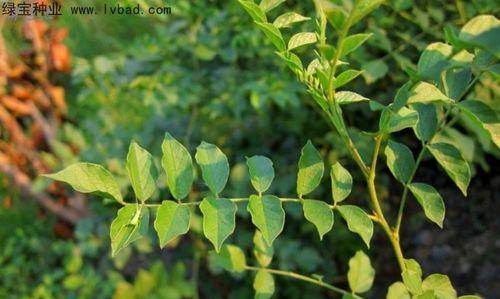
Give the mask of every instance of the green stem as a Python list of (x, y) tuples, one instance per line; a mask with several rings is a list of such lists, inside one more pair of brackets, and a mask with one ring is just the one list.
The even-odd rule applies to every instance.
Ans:
[(273, 269), (254, 267), (250, 266), (246, 266), (245, 269), (251, 271), (265, 271), (272, 274), (281, 276), (290, 277), (299, 280), (311, 283), (341, 294), (346, 295), (352, 296), (354, 298), (362, 299), (362, 297), (340, 288), (324, 282), (321, 280), (310, 277), (293, 272)]

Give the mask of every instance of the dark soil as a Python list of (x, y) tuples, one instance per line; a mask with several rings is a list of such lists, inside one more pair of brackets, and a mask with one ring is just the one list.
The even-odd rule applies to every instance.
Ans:
[[(424, 219), (420, 206), (411, 197), (405, 212), (408, 217), (403, 224), (402, 241), (406, 257), (416, 259), (421, 265), (425, 276), (434, 273), (442, 273), (450, 276), (451, 280), (459, 295), (468, 294), (478, 294), (486, 298), (500, 298), (500, 214), (500, 184), (500, 172), (496, 169), (492, 158), (490, 166), (492, 171), (486, 172), (478, 169), (470, 184), (467, 197), (464, 197), (442, 169), (436, 169), (435, 164), (428, 162), (423, 164), (419, 170), (415, 181), (429, 183), (436, 187), (444, 199), (446, 207), (446, 215), (443, 229)], [(385, 286), (391, 281), (400, 280), (399, 273), (394, 273), (394, 267), (386, 266), (386, 271), (380, 279), (380, 284)], [(393, 265), (393, 256), (389, 253), (381, 256), (377, 264), (382, 265)], [(386, 290), (376, 290), (383, 297)]]

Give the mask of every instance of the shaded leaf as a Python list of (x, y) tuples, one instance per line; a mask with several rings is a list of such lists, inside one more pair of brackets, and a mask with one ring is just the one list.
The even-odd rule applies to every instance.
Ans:
[(433, 104), (424, 104), (418, 103), (411, 106), (417, 112), (418, 116), (418, 120), (416, 126), (414, 127), (414, 131), (419, 140), (426, 142), (430, 140), (434, 135), (437, 129), (438, 122), (438, 118), (436, 106)]
[(297, 193), (301, 196), (306, 195), (313, 191), (320, 183), (324, 170), (324, 166), (323, 161), (319, 153), (312, 143), (309, 140), (303, 148), (302, 148), (298, 166), (299, 166), (297, 181)]
[(161, 248), (165, 247), (167, 243), (179, 236), (185, 234), (189, 231), (190, 221), (190, 210), (186, 205), (182, 205), (172, 201), (167, 200), (162, 202), (161, 206), (158, 208), (154, 225), (156, 231), (159, 239), (159, 244)]
[(278, 28), (277, 28), (273, 25), (269, 23), (256, 21), (257, 26), (262, 30), (267, 37), (280, 52), (286, 50), (286, 46), (281, 33)]
[(267, 299), (271, 298), (274, 293), (275, 289), (275, 284), (273, 276), (268, 272), (264, 270), (258, 270), (255, 277), (253, 285), (253, 287), (255, 291), (255, 299)]
[(340, 53), (340, 57), (342, 57), (357, 49), (360, 46), (367, 40), (371, 37), (371, 33), (367, 34), (356, 34), (346, 37), (342, 46), (341, 52)]
[(324, 235), (330, 231), (333, 227), (334, 219), (333, 212), (330, 206), (326, 203), (322, 201), (316, 200), (303, 200), (303, 208), (304, 216), (307, 220), (315, 225), (319, 234), (320, 241), (322, 240)]
[(118, 210), (117, 215), (111, 224), (110, 229), (110, 233), (112, 252), (112, 256), (116, 256), (116, 254), (133, 242), (146, 235), (149, 227), (149, 211), (145, 208), (138, 210), (137, 205), (127, 205)]
[(155, 172), (151, 154), (134, 142), (132, 142), (129, 147), (129, 151), (127, 155), (127, 162), (126, 166), (129, 178), (133, 189), (136, 196), (142, 203), (152, 196), (156, 188), (154, 176), (155, 176)]
[(404, 184), (408, 182), (410, 178), (415, 167), (415, 161), (413, 155), (411, 151), (406, 145), (390, 140), (389, 140), (385, 150), (386, 159), (387, 165), (389, 169), (395, 178), (399, 181)]
[(411, 128), (416, 126), (418, 122), (418, 113), (411, 109), (404, 107), (395, 112), (389, 107), (383, 110), (381, 116), (379, 123), (379, 128), (380, 132), (385, 133), (391, 133), (400, 131), (407, 128)]
[(219, 253), (211, 251), (211, 254), (213, 258), (215, 265), (224, 269), (230, 272), (243, 272), (246, 267), (246, 260), (245, 256), (243, 252), (239, 247), (232, 245), (223, 245)]
[(455, 183), (465, 196), (467, 195), (467, 188), (470, 182), (471, 176), (471, 172), (468, 163), (464, 159), (458, 149), (450, 144), (444, 143), (434, 143), (427, 146), (427, 147), (431, 153), (438, 162), (445, 170), (448, 175)]
[(94, 193), (102, 197), (112, 198), (121, 203), (123, 203), (123, 199), (117, 183), (114, 177), (110, 172), (100, 165), (89, 163), (81, 163), (83, 162), (73, 164), (58, 172), (53, 174), (44, 174), (45, 177), (58, 181), (64, 182), (69, 184), (77, 191), (84, 193)]
[(356, 206), (350, 205), (343, 205), (337, 207), (337, 208), (341, 215), (347, 223), (348, 227), (350, 231), (358, 234), (363, 240), (368, 248), (373, 232), (373, 223), (366, 213), (360, 208)]
[(258, 262), (261, 267), (268, 267), (271, 262), (273, 258), (274, 253), (274, 249), (273, 247), (268, 245), (265, 240), (262, 234), (259, 230), (256, 230), (253, 239), (254, 247), (253, 252)]
[(381, 59), (376, 59), (362, 64), (363, 76), (367, 84), (370, 84), (385, 76), (388, 72), (389, 68), (385, 62)]
[(437, 224), (438, 226), (442, 228), (445, 215), (445, 206), (442, 198), (435, 188), (429, 185), (421, 183), (413, 183), (408, 186), (410, 190), (424, 210), (426, 217)]
[(228, 199), (209, 196), (209, 197), (204, 198), (200, 205), (200, 209), (203, 215), (203, 231), (208, 240), (213, 244), (216, 251), (218, 252), (222, 246), (224, 241), (234, 232), (235, 226), (235, 216), (237, 208), (236, 204)]
[(375, 275), (375, 271), (371, 264), (369, 257), (362, 251), (357, 251), (355, 255), (349, 260), (349, 269), (347, 275), (350, 288), (354, 293), (363, 293), (367, 291), (372, 287)]
[(260, 193), (265, 192), (270, 186), (274, 178), (274, 173), (273, 162), (269, 158), (262, 156), (254, 156), (247, 159), (247, 163), (249, 170), (252, 186)]
[(470, 119), (484, 129), (487, 134), (495, 144), (496, 146), (500, 148), (500, 119), (495, 111), (489, 106), (485, 103), (480, 101), (474, 100), (467, 100), (462, 102), (458, 104), (459, 109)]
[(191, 156), (185, 147), (175, 139), (168, 133), (166, 133), (162, 144), (162, 154), (163, 152), (161, 163), (166, 175), (167, 185), (173, 197), (178, 200), (185, 198), (190, 193), (193, 180), (193, 168)]
[(497, 58), (500, 57), (500, 45), (498, 42), (498, 38), (500, 35), (500, 22), (495, 16), (489, 15), (481, 15), (475, 17), (467, 22), (462, 28), (459, 34), (459, 39), (471, 45), (479, 47), (494, 54)]
[(330, 175), (331, 179), (332, 195), (334, 202), (338, 203), (344, 200), (351, 192), (353, 180), (351, 175), (338, 161), (332, 165)]
[(419, 59), (417, 66), (417, 71), (420, 76), (424, 78), (433, 80), (436, 83), (440, 82), (440, 76), (442, 72), (449, 64), (449, 58), (453, 52), (453, 48), (445, 43), (437, 42), (428, 45), (422, 53)]
[(202, 142), (197, 148), (195, 158), (202, 171), (202, 175), (203, 179), (211, 191), (217, 196), (224, 188), (227, 182), (229, 174), (229, 164), (227, 158), (221, 150), (213, 144)]
[(282, 207), (282, 203), (278, 197), (271, 195), (265, 195), (261, 196), (251, 195), (247, 209), (251, 215), (252, 222), (261, 232), (268, 245), (271, 245), (276, 238), (283, 230), (285, 219), (285, 213)]

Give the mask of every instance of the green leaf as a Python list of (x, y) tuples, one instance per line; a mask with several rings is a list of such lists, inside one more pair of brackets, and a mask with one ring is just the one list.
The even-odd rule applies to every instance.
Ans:
[(277, 28), (272, 24), (264, 22), (256, 21), (255, 21), (257, 25), (264, 33), (267, 37), (280, 52), (286, 50), (286, 46), (281, 33), (278, 28)]
[(336, 77), (333, 84), (335, 89), (336, 89), (348, 83), (360, 75), (363, 72), (351, 69), (350, 69), (343, 72)]
[(405, 285), (409, 291), (413, 294), (420, 294), (422, 291), (422, 273), (420, 265), (415, 260), (411, 259), (405, 259), (404, 263), (406, 268), (402, 273), (402, 278)]
[(385, 62), (381, 59), (376, 59), (362, 64), (363, 76), (367, 84), (371, 84), (379, 79), (384, 77), (388, 72), (389, 68)]
[(247, 163), (249, 170), (252, 186), (260, 193), (265, 192), (270, 186), (275, 176), (274, 172), (273, 163), (270, 159), (264, 156), (254, 156), (247, 159)]
[(306, 195), (313, 191), (320, 183), (324, 170), (324, 166), (323, 161), (320, 154), (311, 142), (310, 139), (303, 148), (302, 148), (298, 166), (299, 167), (297, 181), (297, 193), (301, 196)]
[(285, 219), (285, 213), (282, 207), (282, 203), (278, 197), (271, 195), (265, 195), (261, 196), (251, 195), (247, 209), (251, 215), (252, 222), (261, 232), (268, 245), (271, 245), (276, 238), (283, 230)]
[(235, 216), (237, 209), (237, 205), (228, 199), (222, 198), (216, 198), (212, 196), (205, 197), (200, 205), (200, 209), (203, 215), (203, 233), (212, 244), (218, 253), (224, 242), (235, 230)]
[(355, 255), (349, 260), (349, 269), (347, 274), (348, 278), (348, 282), (351, 290), (355, 293), (363, 293), (367, 291), (372, 287), (375, 275), (375, 271), (371, 264), (369, 257), (362, 251), (357, 251)]
[(203, 179), (211, 191), (217, 196), (224, 188), (227, 182), (229, 174), (229, 164), (227, 158), (219, 148), (212, 144), (202, 142), (197, 148), (195, 158), (202, 171), (202, 175)]
[(438, 102), (449, 103), (453, 103), (453, 100), (448, 97), (441, 92), (437, 87), (429, 83), (423, 82), (418, 82), (409, 92), (409, 96), (406, 100), (406, 104), (425, 103)]
[(457, 294), (451, 283), (449, 278), (445, 275), (441, 274), (432, 274), (425, 278), (422, 284), (422, 288), (425, 290), (430, 290), (434, 291), (434, 293), (437, 299), (457, 299)]
[(110, 235), (112, 251), (112, 256), (116, 256), (116, 254), (133, 242), (146, 235), (149, 227), (149, 212), (147, 208), (145, 208), (138, 210), (137, 205), (127, 205), (118, 210), (116, 217), (111, 224), (110, 229)]
[(243, 272), (246, 267), (246, 260), (245, 256), (243, 252), (239, 247), (232, 245), (224, 245), (218, 253), (212, 251), (211, 254), (214, 262), (216, 266), (220, 267), (230, 272)]
[(340, 53), (340, 57), (342, 57), (354, 51), (355, 50), (370, 38), (372, 34), (368, 34), (356, 34), (346, 37), (342, 46), (341, 52)]
[(265, 270), (258, 270), (255, 277), (253, 285), (254, 291), (255, 289), (255, 299), (267, 299), (271, 298), (274, 293), (275, 289), (275, 284), (273, 276), (268, 272)]
[(438, 118), (437, 111), (435, 104), (424, 104), (418, 103), (411, 106), (417, 112), (418, 116), (418, 120), (416, 126), (414, 127), (414, 131), (419, 140), (426, 142), (430, 140), (434, 135), (437, 129), (438, 122)]
[(288, 43), (288, 50), (292, 50), (299, 47), (309, 44), (314, 44), (317, 40), (316, 33), (312, 32), (301, 32), (296, 34), (291, 37)]
[(323, 236), (330, 231), (333, 227), (334, 219), (333, 212), (330, 206), (326, 203), (322, 201), (316, 200), (303, 200), (303, 209), (304, 215), (307, 220), (315, 225), (318, 231), (320, 240), (322, 240)]
[(162, 150), (163, 154), (161, 162), (163, 168), (166, 174), (167, 185), (173, 197), (178, 200), (185, 198), (190, 193), (193, 180), (193, 168), (191, 155), (185, 147), (168, 133), (166, 133), (162, 144)]
[(411, 151), (406, 145), (390, 140), (389, 140), (387, 145), (385, 149), (386, 161), (389, 169), (395, 178), (402, 183), (405, 184), (409, 181), (415, 167), (415, 161), (413, 155)]
[(462, 102), (458, 104), (459, 109), (471, 120), (485, 130), (487, 134), (495, 144), (496, 146), (500, 148), (500, 119), (495, 111), (489, 106), (485, 103), (480, 101), (474, 100), (467, 100)]
[(471, 172), (468, 163), (464, 159), (458, 149), (450, 144), (444, 143), (435, 143), (427, 146), (427, 147), (431, 153), (438, 162), (444, 169), (449, 176), (455, 183), (465, 196), (467, 195), (467, 188), (470, 182), (471, 176)]
[(154, 227), (157, 233), (159, 240), (159, 244), (161, 248), (165, 247), (167, 243), (179, 236), (185, 234), (189, 231), (190, 221), (190, 209), (185, 205), (179, 204), (173, 201), (165, 200), (157, 210), (156, 218), (154, 223)]
[(351, 175), (338, 161), (332, 165), (330, 174), (331, 180), (332, 193), (332, 197), (335, 203), (341, 202), (348, 197), (351, 192), (353, 180)]
[(428, 45), (421, 55), (418, 62), (417, 67), (417, 71), (420, 76), (426, 79), (430, 79), (436, 83), (440, 82), (440, 76), (442, 72), (449, 64), (449, 59), (453, 52), (453, 48), (449, 45), (441, 42), (437, 42)]
[(352, 16), (352, 20), (351, 24), (355, 24), (360, 20), (377, 8), (380, 5), (385, 1), (383, 0), (357, 0), (356, 3), (354, 10), (350, 13), (354, 14)]
[(442, 228), (445, 215), (445, 206), (442, 198), (435, 188), (429, 185), (421, 183), (413, 183), (408, 186), (410, 190), (424, 210), (426, 217), (437, 224), (438, 226)]
[(275, 8), (285, 1), (286, 0), (262, 0), (260, 4), (259, 3), (260, 8), (266, 12), (267, 12)]
[(462, 295), (464, 296), (459, 296), (458, 299), (483, 299), (482, 297), (474, 295)]
[(253, 2), (253, 0), (238, 0), (239, 2), (243, 7), (249, 14), (255, 22), (267, 22), (267, 19), (265, 14), (263, 10), (258, 5)]
[(407, 128), (415, 127), (418, 122), (418, 113), (411, 109), (404, 107), (395, 112), (389, 107), (383, 110), (381, 116), (379, 123), (379, 128), (380, 132), (387, 134), (388, 133), (397, 132)]
[(123, 199), (117, 183), (114, 177), (110, 172), (100, 165), (89, 163), (75, 163), (56, 173), (52, 174), (44, 174), (43, 176), (54, 180), (64, 182), (69, 184), (77, 191), (84, 193), (94, 193), (102, 197), (112, 198), (121, 203), (123, 203)]
[(294, 12), (288, 12), (283, 14), (276, 18), (273, 24), (276, 28), (283, 28), (290, 27), (292, 24), (309, 20), (311, 19)]
[(254, 248), (253, 252), (258, 262), (261, 267), (268, 267), (272, 260), (273, 259), (274, 251), (273, 247), (268, 245), (265, 240), (262, 234), (259, 230), (256, 230), (253, 239), (254, 244)]
[(354, 92), (348, 91), (340, 91), (335, 93), (335, 98), (338, 104), (341, 105), (355, 103), (365, 101), (369, 101), (369, 99)]
[(350, 205), (343, 205), (337, 207), (337, 208), (341, 215), (347, 223), (348, 227), (350, 231), (358, 234), (363, 240), (368, 248), (373, 232), (373, 223), (366, 213), (360, 208), (356, 206)]
[(413, 297), (413, 299), (436, 299), (436, 297), (434, 291), (431, 290), (427, 290), (422, 293), (418, 294)]
[(411, 297), (405, 285), (401, 282), (395, 282), (389, 287), (386, 299), (411, 299)]
[(282, 53), (277, 53), (277, 54), (287, 65), (294, 73), (302, 72), (303, 68), (302, 62), (299, 57), (295, 54), (291, 52), (280, 52)]
[(156, 188), (154, 176), (155, 176), (153, 163), (151, 154), (134, 142), (132, 142), (129, 147), (129, 151), (127, 155), (127, 162), (126, 166), (129, 178), (133, 189), (136, 196), (142, 203), (152, 196)]
[(459, 34), (459, 39), (471, 45), (479, 47), (493, 54), (498, 57), (500, 57), (500, 45), (498, 42), (498, 38), (500, 35), (500, 22), (495, 16), (489, 15), (481, 15), (475, 17), (465, 24), (461, 30)]
[(466, 91), (472, 76), (472, 70), (468, 67), (456, 67), (454, 68), (450, 68), (446, 70), (442, 73), (442, 84), (445, 94), (450, 98), (458, 102)]
[[(323, 8), (326, 14), (328, 22), (338, 31), (341, 31), (344, 25), (346, 20), (349, 13), (348, 12), (344, 10), (344, 8), (338, 5), (330, 5), (332, 4), (328, 5), (327, 9)], [(323, 3), (327, 3), (326, 0), (325, 2), (321, 2)]]

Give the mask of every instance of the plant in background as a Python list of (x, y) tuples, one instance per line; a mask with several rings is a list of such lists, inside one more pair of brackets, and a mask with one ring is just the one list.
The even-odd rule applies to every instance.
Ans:
[[(346, 298), (359, 298), (372, 287), (375, 273), (368, 256), (360, 249), (350, 260), (347, 278), (350, 290), (343, 289), (323, 281), (322, 277), (310, 276), (269, 268), (274, 254), (272, 245), (283, 229), (285, 222), (284, 204), (301, 205), (306, 219), (316, 227), (320, 239), (332, 230), (334, 219), (339, 217), (347, 223), (348, 229), (359, 236), (369, 248), (375, 224), (381, 227), (390, 243), (401, 272), (401, 280), (388, 288), (387, 298), (458, 298), (447, 275), (433, 274), (424, 277), (418, 262), (404, 255), (400, 242), (400, 232), (406, 203), (411, 194), (416, 199), (428, 219), (442, 228), (445, 212), (444, 200), (435, 188), (426, 183), (412, 181), (425, 155), (431, 155), (465, 196), (471, 177), (471, 169), (466, 159), (467, 149), (444, 133), (460, 118), (467, 119), (496, 146), (500, 146), (500, 125), (497, 113), (484, 102), (469, 97), (471, 88), (485, 72), (498, 79), (498, 70), (500, 23), (495, 17), (488, 15), (477, 16), (465, 24), (459, 32), (446, 30), (447, 43), (433, 43), (424, 50), (415, 69), (405, 68), (410, 80), (397, 91), (392, 103), (386, 106), (355, 92), (339, 89), (362, 74), (348, 64), (348, 56), (372, 36), (367, 33), (350, 34), (350, 29), (383, 2), (378, 0), (337, 1), (333, 3), (315, 2), (318, 14), (314, 31), (290, 33), (292, 25), (311, 19), (294, 12), (286, 12), (270, 22), (268, 12), (280, 5), (282, 0), (264, 0), (259, 5), (250, 0), (240, 0), (241, 4), (277, 50), (277, 54), (307, 88), (313, 99), (347, 147), (351, 157), (358, 167), (367, 188), (367, 208), (347, 203), (353, 184), (353, 175), (338, 161), (329, 167), (332, 199), (324, 200), (309, 197), (320, 184), (325, 170), (322, 156), (311, 142), (307, 142), (300, 155), (296, 184), (296, 195), (280, 196), (266, 193), (274, 179), (274, 162), (263, 156), (247, 157), (248, 170), (255, 193), (238, 198), (225, 198), (224, 193), (230, 170), (228, 159), (216, 145), (204, 142), (199, 145), (194, 158), (208, 189), (200, 202), (188, 197), (197, 173), (189, 151), (167, 132), (163, 141), (161, 165), (166, 175), (166, 184), (173, 198), (158, 204), (147, 202), (156, 191), (156, 169), (153, 156), (133, 141), (127, 154), (126, 168), (137, 201), (133, 203), (125, 201), (113, 175), (100, 165), (78, 162), (57, 173), (45, 176), (67, 183), (80, 192), (91, 193), (114, 199), (123, 206), (111, 224), (110, 235), (113, 255), (146, 234), (150, 225), (150, 210), (156, 211), (154, 226), (161, 247), (189, 231), (191, 218), (197, 206), (203, 216), (203, 233), (215, 248), (208, 259), (214, 264), (233, 272), (256, 271), (254, 286), (257, 298), (270, 298), (274, 292), (274, 275), (280, 275), (306, 281), (342, 294)], [(377, 192), (377, 168), (379, 156), (384, 156), (388, 170), (403, 187), (397, 216), (392, 221), (384, 211)], [(255, 265), (248, 262), (240, 247), (223, 243), (235, 230), (235, 219), (238, 205), (245, 205), (257, 230), (254, 236)], [(380, 113), (378, 129), (358, 134), (370, 148), (361, 147), (353, 136), (342, 111), (346, 105), (367, 103), (373, 113)], [(412, 128), (421, 145), (417, 157), (398, 137), (397, 132)], [(317, 46), (314, 51), (308, 52), (302, 49), (311, 45)], [(310, 58), (307, 68), (302, 63)], [(464, 296), (460, 298), (479, 298), (475, 296)], [(335, 43), (329, 43), (334, 36)]]

